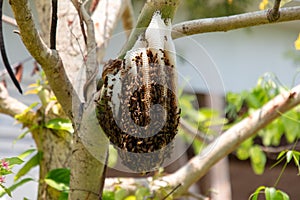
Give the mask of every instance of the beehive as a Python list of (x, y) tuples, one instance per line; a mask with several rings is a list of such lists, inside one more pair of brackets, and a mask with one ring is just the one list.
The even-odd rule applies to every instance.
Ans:
[[(101, 92), (100, 98), (96, 101), (97, 109), (97, 117), (102, 128), (111, 142), (118, 151), (124, 165), (136, 172), (144, 172), (151, 171), (161, 166), (164, 160), (170, 156), (173, 147), (172, 142), (177, 132), (180, 115), (176, 93), (176, 81), (177, 83), (174, 54), (174, 49), (169, 48), (173, 46), (170, 34), (170, 24), (166, 26), (159, 13), (155, 13), (149, 26), (145, 33), (141, 35), (132, 50), (127, 53), (124, 59), (120, 59), (110, 60), (104, 67), (102, 77), (104, 82)], [(162, 30), (158, 30), (157, 24), (165, 25)], [(160, 36), (151, 35), (156, 32)], [(156, 38), (149, 38), (150, 35)], [(158, 22), (152, 20), (161, 20)], [(153, 24), (157, 27), (151, 27)]]

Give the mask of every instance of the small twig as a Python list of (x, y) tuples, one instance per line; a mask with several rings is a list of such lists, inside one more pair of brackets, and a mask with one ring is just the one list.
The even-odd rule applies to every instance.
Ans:
[(166, 200), (169, 196), (177, 190), (182, 184), (179, 184), (169, 192), (162, 200)]
[(80, 12), (82, 16), (82, 20), (86, 23), (88, 37), (86, 41), (87, 49), (86, 65), (86, 82), (83, 89), (84, 91), (84, 97), (86, 101), (87, 101), (91, 100), (92, 96), (92, 95), (96, 90), (96, 81), (95, 79), (98, 73), (98, 69), (96, 59), (96, 47), (97, 45), (95, 41), (95, 34), (94, 29), (93, 22), (90, 16), (85, 9), (84, 3), (80, 8)]
[(299, 143), (295, 146), (294, 144), (284, 145), (286, 146), (272, 147), (260, 146), (260, 147), (264, 152), (268, 153), (277, 154), (281, 152), (282, 151), (290, 149), (293, 149), (294, 146), (295, 150), (300, 150), (300, 145)]
[(268, 10), (267, 19), (268, 17), (269, 22), (273, 22), (277, 21), (280, 17), (280, 13), (279, 11), (281, 0), (275, 0), (275, 1), (274, 5), (272, 9)]
[(56, 37), (57, 21), (58, 17), (57, 16), (57, 8), (58, 4), (57, 0), (52, 0), (52, 17), (51, 22), (50, 39), (50, 49), (56, 49)]
[[(78, 13), (80, 26), (81, 28), (81, 32), (82, 32), (85, 44), (87, 45), (87, 36), (85, 30), (84, 24), (83, 20), (84, 21), (82, 12), (81, 8), (82, 4), (75, 0), (76, 1), (72, 0), (73, 3)], [(88, 2), (87, 0), (86, 2)]]

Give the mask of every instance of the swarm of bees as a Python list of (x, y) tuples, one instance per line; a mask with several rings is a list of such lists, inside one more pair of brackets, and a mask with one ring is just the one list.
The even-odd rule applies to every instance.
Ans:
[(124, 59), (116, 59), (108, 61), (103, 68), (102, 79), (104, 83), (101, 89), (101, 94), (99, 98), (96, 102), (97, 110), (97, 117), (100, 125), (111, 142), (118, 151), (118, 153), (124, 165), (136, 172), (146, 172), (154, 170), (161, 166), (166, 158), (170, 157), (173, 147), (173, 140), (177, 133), (180, 116), (180, 111), (176, 94), (176, 89), (177, 82), (175, 64), (175, 52), (171, 37), (170, 25), (169, 21), (163, 21), (159, 12), (155, 12), (147, 29), (139, 38), (132, 50), (128, 51)]

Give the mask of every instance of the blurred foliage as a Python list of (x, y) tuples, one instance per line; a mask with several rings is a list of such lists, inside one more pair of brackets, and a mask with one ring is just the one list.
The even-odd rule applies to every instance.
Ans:
[(251, 196), (249, 199), (254, 200), (262, 199), (263, 197), (260, 198), (260, 195), (261, 197), (264, 193), (264, 199), (269, 200), (290, 200), (289, 196), (284, 192), (280, 190), (273, 187), (259, 186), (256, 190)]
[[(262, 146), (271, 146), (276, 147), (286, 143), (288, 144), (293, 143), (297, 143), (300, 136), (300, 108), (299, 106), (285, 113), (282, 113), (282, 115), (264, 128), (260, 130), (256, 136), (252, 137), (241, 144), (239, 148), (236, 150), (236, 154), (239, 159), (244, 160), (250, 158), (253, 170), (257, 174), (263, 174), (266, 161), (266, 154), (260, 147)], [(249, 115), (256, 110), (262, 107), (262, 106), (281, 92), (287, 90), (273, 74), (267, 74), (259, 79), (257, 84), (253, 89), (239, 93), (228, 93), (226, 97), (227, 102), (226, 115), (232, 125), (238, 122)]]
[(216, 1), (208, 0), (188, 0), (183, 3), (186, 8), (188, 12), (187, 12), (189, 19), (193, 19), (211, 17), (216, 17), (225, 16), (242, 13), (246, 11), (249, 5), (253, 4), (253, 0), (220, 0)]

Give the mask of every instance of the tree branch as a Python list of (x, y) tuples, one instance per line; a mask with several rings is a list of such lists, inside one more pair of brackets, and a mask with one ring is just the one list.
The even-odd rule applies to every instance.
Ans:
[(20, 114), (28, 108), (29, 107), (14, 98), (10, 97), (7, 90), (3, 84), (4, 83), (0, 82), (0, 113), (8, 115), (12, 117), (13, 117), (18, 114)]
[[(175, 39), (189, 35), (199, 34), (201, 33), (226, 31), (254, 26), (272, 23), (268, 18), (268, 11), (264, 10), (265, 11), (259, 11), (236, 15), (225, 17), (211, 18), (201, 19), (183, 22), (173, 26), (172, 38)], [(279, 9), (280, 14), (280, 18), (275, 22), (283, 22), (296, 20), (300, 20), (300, 6), (291, 7), (283, 8)]]
[(296, 86), (296, 87), (277, 96), (251, 115), (232, 127), (207, 146), (200, 154), (191, 159), (188, 163), (172, 174), (164, 176), (158, 179), (153, 180), (152, 177), (141, 179), (124, 178), (112, 179), (106, 179), (106, 189), (111, 189), (116, 185), (120, 185), (130, 191), (137, 189), (137, 186), (144, 186), (149, 188), (152, 190), (157, 190), (161, 188), (168, 189), (173, 188), (180, 184), (182, 185), (174, 192), (174, 196), (177, 197), (187, 194), (190, 186), (205, 175), (211, 167), (221, 159), (233, 151), (244, 141), (257, 133), (257, 131), (263, 128), (270, 123), (276, 118), (281, 116), (281, 114), (291, 109), (300, 103), (300, 85)]
[(18, 25), (23, 42), (30, 53), (42, 67), (48, 79), (49, 83), (57, 98), (59, 102), (62, 106), (66, 114), (72, 119), (72, 103), (71, 105), (72, 100), (73, 88), (68, 78), (62, 62), (57, 52), (57, 51), (49, 49), (40, 36), (35, 26), (29, 5), (27, 0), (13, 0), (15, 1), (10, 1), (14, 14), (16, 20)]

